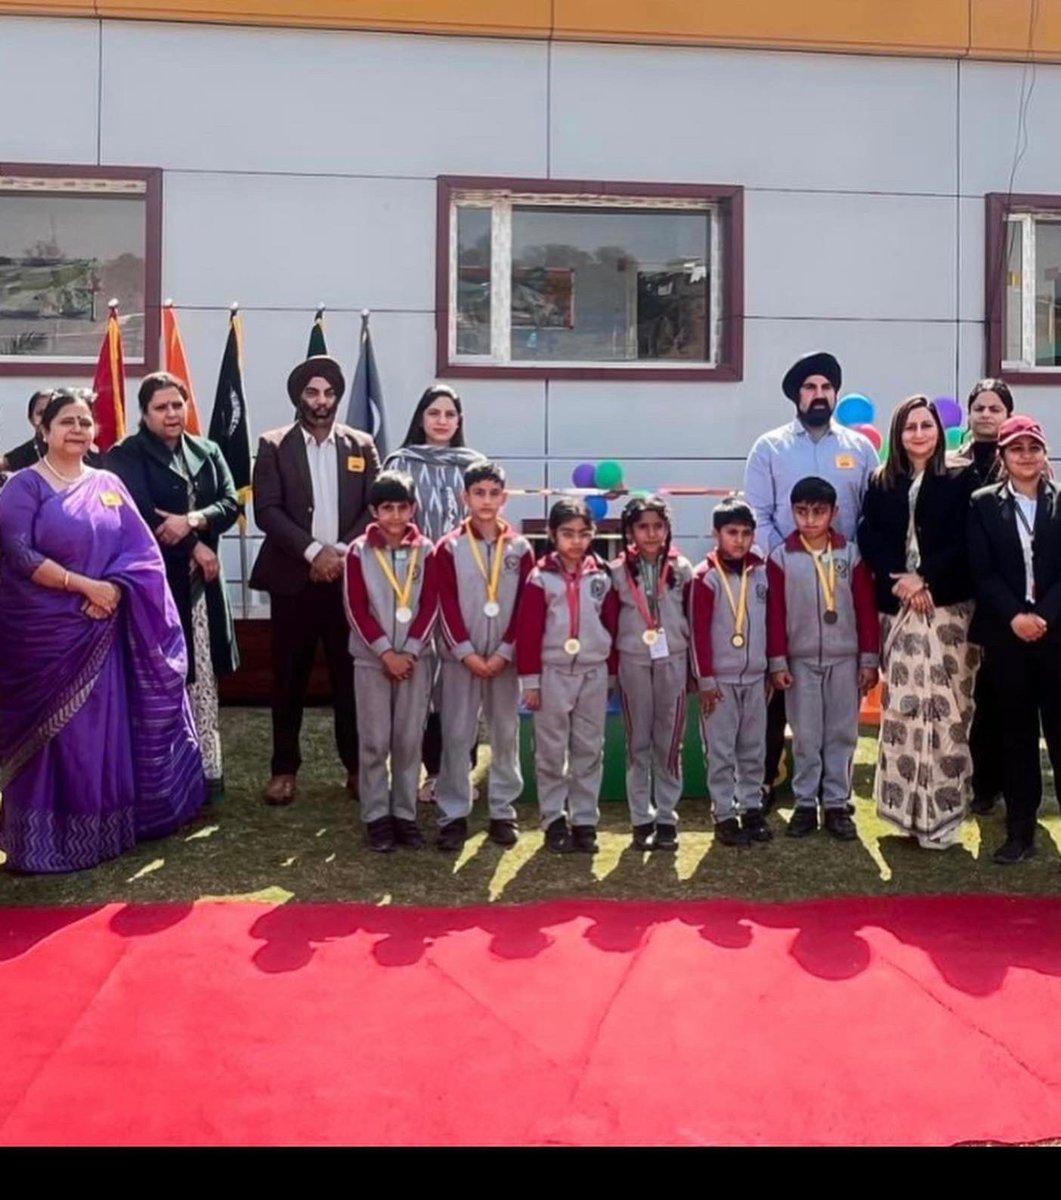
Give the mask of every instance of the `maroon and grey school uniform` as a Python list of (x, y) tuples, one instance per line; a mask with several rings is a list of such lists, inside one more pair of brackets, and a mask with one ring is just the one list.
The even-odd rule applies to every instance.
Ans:
[[(345, 562), (344, 601), (351, 630), (349, 645), (353, 659), (360, 749), (360, 799), (362, 820), (367, 824), (389, 815), (415, 821), (422, 735), (427, 716), (434, 666), (431, 637), (437, 615), (436, 561), (432, 544), (410, 523), (400, 545), (391, 549), (376, 523), (350, 545)], [(417, 656), (412, 676), (400, 682), (392, 681), (382, 668), (382, 655), (390, 650)], [(400, 622), (398, 598), (381, 562), (381, 556), (401, 587), (411, 569), (413, 582), (407, 603), (412, 619)], [(386, 772), (390, 758), (390, 783)]]
[(595, 826), (598, 822), (609, 673), (613, 673), (617, 602), (608, 567), (591, 554), (584, 559), (577, 578), (565, 571), (557, 555), (553, 552), (540, 560), (528, 577), (519, 606), (517, 626), (517, 666), (523, 690), (540, 689), (542, 706), (534, 715), (536, 777), (542, 826), (546, 827), (569, 809), (572, 825)]
[[(697, 566), (689, 593), (690, 663), (700, 692), (719, 690), (723, 699), (709, 716), (701, 714), (701, 733), (707, 757), (707, 779), (715, 820), (721, 821), (761, 807), (766, 729), (766, 696), (768, 657), (768, 605), (776, 602), (782, 582), (777, 568), (752, 551), (741, 562), (722, 561), (715, 552)], [(744, 563), (748, 563), (747, 613), (743, 627), (739, 631), (720, 573), (724, 569), (734, 601), (739, 601)]]
[[(806, 550), (797, 531), (772, 551), (769, 563), (781, 572), (780, 604), (771, 606), (772, 638), (771, 672), (789, 671), (794, 681), (785, 694), (786, 715), (793, 732), (793, 791), (797, 806), (816, 807), (820, 792), (824, 808), (845, 809), (850, 799), (852, 768), (857, 743), (860, 700), (858, 677), (859, 668), (877, 668), (879, 661), (879, 622), (874, 593), (874, 580), (855, 543), (833, 531), (829, 550), (817, 556), (827, 584), (823, 587), (813, 552)], [(831, 608), (826, 595), (831, 569), (835, 569), (835, 594)]]
[[(619, 605), (616, 647), (627, 750), (626, 791), (632, 825), (677, 823), (676, 809), (682, 793), (682, 749), (686, 718), (689, 633), (686, 606), (693, 575), (692, 565), (672, 548), (665, 559), (650, 563), (634, 550), (628, 550), (609, 565)], [(646, 630), (652, 640), (645, 642)]]
[[(502, 521), (499, 537), (484, 541), (467, 520), (436, 544), (440, 631), (442, 760), (435, 795), (441, 825), (469, 815), (473, 806), (469, 762), (482, 713), (486, 723), (491, 754), (489, 777), (489, 809), (491, 820), (515, 820), (514, 803), (522, 793), (523, 781), (519, 764), (519, 680), (515, 667), (516, 614), (523, 586), (535, 563), (530, 543)], [(497, 654), (511, 664), (491, 680), (479, 679), (462, 662), (473, 653), (487, 659)], [(497, 613), (487, 614), (488, 584), (500, 555), (497, 597)], [(480, 560), (473, 551), (472, 538)]]

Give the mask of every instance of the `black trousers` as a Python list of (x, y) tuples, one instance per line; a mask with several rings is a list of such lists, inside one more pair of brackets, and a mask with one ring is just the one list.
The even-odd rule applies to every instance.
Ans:
[(335, 738), (339, 756), (348, 772), (358, 771), (358, 743), (353, 680), (353, 666), (348, 647), (350, 632), (343, 607), (340, 582), (326, 584), (311, 583), (297, 596), (273, 596), (271, 603), (273, 677), (272, 710), (273, 739), (272, 774), (296, 774), (301, 764), (300, 737), (305, 698), (318, 644), (322, 641), (331, 686), (335, 728)]
[(767, 708), (767, 721), (764, 784), (768, 789), (772, 789), (778, 774), (784, 748), (786, 721), (785, 692), (778, 690), (773, 695)]
[(1055, 778), (1061, 778), (1061, 645), (1049, 642), (1027, 643), (1015, 641), (999, 650), (989, 651), (984, 663), (990, 677), (987, 686), (994, 688), (1001, 715), (1003, 761), (1002, 778), (1008, 836), (1029, 844), (1034, 840), (1037, 813), (1042, 797), (1039, 739), (1041, 724)]
[(969, 736), (970, 749), (972, 760), (972, 789), (975, 800), (993, 800), (1003, 792), (1003, 767), (1004, 757), (1002, 727), (1002, 708), (988, 662), (989, 652), (985, 651), (981, 668), (977, 674), (974, 694), (975, 710)]

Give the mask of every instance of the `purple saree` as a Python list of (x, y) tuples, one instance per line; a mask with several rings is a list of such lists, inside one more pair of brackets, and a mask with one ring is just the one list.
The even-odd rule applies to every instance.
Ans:
[[(168, 589), (162, 557), (153, 536), (119, 478), (108, 472), (96, 471), (59, 494), (33, 469), (14, 474), (0, 493), (0, 842), (10, 867), (27, 872), (60, 872), (89, 867), (122, 853), (140, 839), (169, 834), (194, 815), (205, 800), (205, 779), (185, 687), (186, 650), (179, 617)], [(79, 574), (116, 583), (123, 596), (115, 617), (97, 622), (81, 613), (82, 596), (35, 585), (30, 577), (46, 557)]]

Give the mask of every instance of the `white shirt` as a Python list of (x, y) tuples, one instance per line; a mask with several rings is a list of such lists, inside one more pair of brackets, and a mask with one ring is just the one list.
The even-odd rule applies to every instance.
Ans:
[(334, 424), (327, 437), (319, 444), (314, 436), (302, 427), (313, 494), (313, 515), (311, 531), (314, 539), (304, 552), (304, 557), (311, 563), (325, 546), (334, 546), (341, 550), (346, 550), (345, 544), (339, 542), (338, 467), (336, 438)]
[(1037, 499), (1027, 497), (1017, 492), (1009, 484), (1009, 491), (1016, 505), (1015, 516), (1025, 569), (1026, 591), (1025, 599), (1033, 604), (1035, 599), (1034, 568), (1033, 552), (1035, 523), (1037, 507)]

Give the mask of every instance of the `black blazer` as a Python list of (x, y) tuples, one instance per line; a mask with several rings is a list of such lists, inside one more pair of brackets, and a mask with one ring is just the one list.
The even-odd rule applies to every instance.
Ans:
[[(914, 517), (921, 558), (920, 574), (927, 582), (936, 605), (948, 605), (970, 600), (973, 594), (964, 535), (971, 485), (968, 473), (950, 468), (942, 475), (926, 474), (917, 497)], [(909, 476), (901, 477), (892, 488), (885, 488), (879, 471), (871, 478), (863, 502), (857, 537), (862, 556), (874, 573), (876, 600), (880, 612), (894, 615), (899, 612), (900, 602), (891, 592), (895, 582), (890, 575), (905, 572), (909, 492), (912, 480)]]
[(1025, 570), (1017, 526), (1016, 503), (1004, 483), (981, 489), (973, 494), (967, 527), (968, 548), (978, 604), (970, 631), (970, 640), (989, 647), (1013, 647), (1021, 643), (1009, 626), (1013, 617), (1023, 612), (1035, 612), (1048, 623), (1046, 640), (1061, 644), (1061, 490), (1056, 482), (1040, 481), (1033, 542), (1033, 565), (1036, 601), (1032, 604), (1025, 599)]

